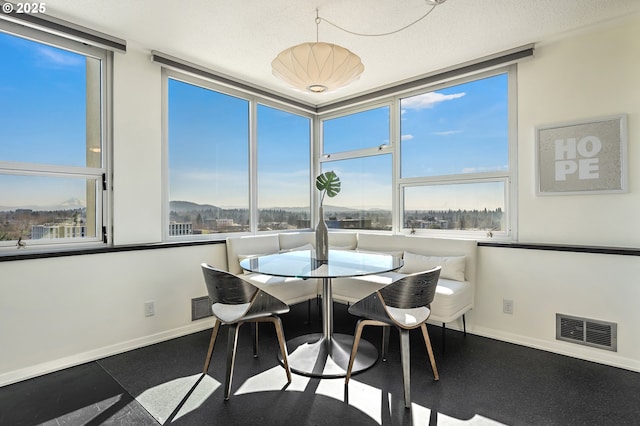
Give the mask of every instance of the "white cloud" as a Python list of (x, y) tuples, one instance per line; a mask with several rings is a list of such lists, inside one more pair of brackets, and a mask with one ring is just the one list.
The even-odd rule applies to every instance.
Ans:
[(497, 166), (475, 167), (473, 167), (463, 168), (462, 173), (481, 173), (486, 172), (497, 171), (508, 170), (508, 166), (506, 165), (497, 165)]
[(454, 134), (462, 133), (462, 130), (449, 130), (447, 131), (433, 132), (434, 135), (442, 136), (446, 136)]
[(401, 140), (405, 141), (406, 140), (411, 140), (415, 137), (414, 136), (410, 134), (406, 134), (401, 136)]
[(431, 92), (412, 97), (403, 99), (401, 104), (403, 109), (411, 109), (420, 110), (430, 108), (441, 102), (447, 101), (460, 98), (467, 94), (464, 92), (446, 95), (438, 92)]
[(75, 66), (82, 65), (84, 61), (82, 57), (78, 55), (48, 47), (42, 47), (38, 48), (38, 53), (41, 59), (43, 59), (47, 64), (57, 66)]

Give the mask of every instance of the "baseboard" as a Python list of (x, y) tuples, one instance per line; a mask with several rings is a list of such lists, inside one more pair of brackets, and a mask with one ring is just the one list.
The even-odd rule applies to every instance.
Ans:
[(108, 346), (35, 365), (1, 374), (0, 375), (0, 387), (71, 367), (146, 346), (201, 331), (212, 327), (212, 321), (206, 321), (202, 320), (193, 323), (186, 326), (177, 328)]
[(640, 372), (640, 360), (623, 357), (615, 353), (594, 348), (583, 347), (560, 341), (550, 341), (532, 338), (524, 336), (493, 329), (475, 326), (467, 324), (467, 333), (533, 348), (562, 355), (632, 371)]

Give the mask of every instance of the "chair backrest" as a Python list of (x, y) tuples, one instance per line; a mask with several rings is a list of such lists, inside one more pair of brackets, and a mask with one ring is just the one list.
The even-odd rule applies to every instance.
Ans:
[(434, 299), (441, 268), (442, 267), (438, 266), (430, 270), (411, 274), (379, 290), (385, 305), (401, 309), (407, 309), (421, 307), (428, 307)]
[(247, 303), (251, 302), (258, 289), (250, 283), (230, 273), (213, 267), (203, 262), (201, 265), (209, 297), (213, 303), (230, 304), (230, 305)]

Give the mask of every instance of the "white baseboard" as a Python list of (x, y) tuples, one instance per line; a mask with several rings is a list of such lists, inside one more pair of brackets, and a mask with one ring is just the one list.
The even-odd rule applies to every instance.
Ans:
[(0, 375), (0, 387), (74, 366), (131, 350), (201, 331), (212, 327), (212, 320), (207, 321), (197, 321), (189, 325), (169, 330), (159, 333), (131, 340), (58, 359), (1, 374)]
[(486, 328), (475, 326), (470, 327), (472, 328), (467, 327), (467, 333), (515, 344), (533, 348), (571, 357), (637, 372), (640, 372), (640, 361), (635, 359), (627, 358), (621, 356), (614, 352), (578, 345), (571, 343), (559, 341), (550, 341), (537, 339), (493, 329)]
[[(212, 327), (211, 321), (197, 321), (186, 326), (96, 349), (5, 373), (0, 375), (0, 387), (63, 369), (142, 347), (179, 337), (207, 329)], [(531, 338), (498, 330), (480, 327), (467, 324), (467, 333), (520, 345), (602, 364), (634, 371), (640, 373), (640, 361), (633, 359), (622, 357), (613, 352), (580, 346), (565, 342), (551, 342), (544, 340)], [(445, 324), (448, 329), (462, 331), (461, 325), (457, 321)], [(433, 325), (443, 325), (440, 323), (433, 323)]]

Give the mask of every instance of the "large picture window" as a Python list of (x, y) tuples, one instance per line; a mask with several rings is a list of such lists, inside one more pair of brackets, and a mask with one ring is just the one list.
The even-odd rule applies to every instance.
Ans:
[(257, 171), (258, 185), (257, 189), (258, 231), (301, 229), (310, 228), (310, 194), (311, 122), (310, 118), (260, 104), (257, 110)]
[(381, 104), (367, 105), (320, 117), (321, 136), (318, 160), (322, 171), (334, 170), (342, 181), (342, 191), (335, 199), (325, 200), (324, 208), (325, 220), (329, 227), (414, 233), (468, 236), (475, 238), (512, 237), (511, 220), (513, 213), (509, 202), (512, 198), (512, 150), (514, 127), (510, 120), (510, 105), (514, 104), (512, 71), (504, 69), (396, 96)]
[(509, 80), (508, 73), (504, 72), (435, 90), (400, 98), (401, 123), (399, 184), (401, 204), (401, 229), (413, 233), (420, 231), (455, 233), (471, 233), (484, 238), (509, 234), (508, 203), (511, 177), (510, 166)]
[(23, 249), (20, 253), (89, 243), (102, 244), (108, 241), (107, 228), (107, 202), (108, 170), (105, 117), (105, 107), (107, 53), (100, 49), (43, 34), (38, 42), (31, 31), (29, 39), (18, 35), (0, 31), (0, 134), (0, 249), (4, 252)]
[(168, 127), (169, 207), (170, 213), (169, 236), (249, 231), (249, 101), (190, 83), (170, 78), (168, 82)]
[(392, 214), (393, 184), (393, 157), (390, 144), (390, 106), (386, 104), (336, 116), (322, 119), (322, 151), (320, 158), (322, 172), (333, 170), (341, 180), (341, 193), (334, 198), (325, 200), (323, 209), (327, 226), (334, 229), (351, 229), (392, 231)]
[(215, 239), (225, 234), (310, 228), (310, 198), (311, 118), (261, 103), (247, 95), (228, 91), (209, 82), (165, 70), (167, 86), (166, 106), (167, 124), (167, 174), (168, 214), (167, 235), (169, 239), (209, 238), (212, 233)]

